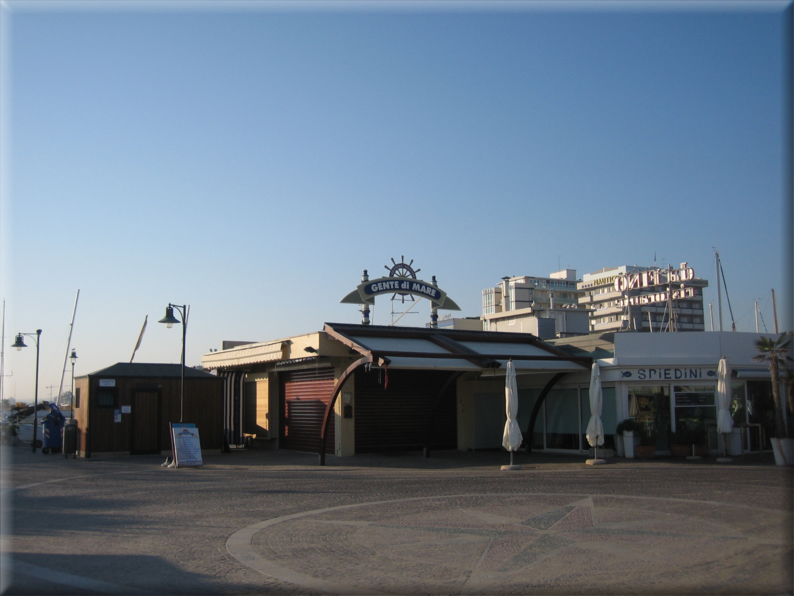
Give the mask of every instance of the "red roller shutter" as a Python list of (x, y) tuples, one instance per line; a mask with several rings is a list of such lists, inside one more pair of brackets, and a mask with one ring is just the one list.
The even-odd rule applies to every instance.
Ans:
[[(280, 442), (280, 448), (315, 453), (319, 452), (321, 428), (326, 408), (332, 396), (334, 385), (334, 369), (330, 367), (281, 373), (281, 402), (282, 406)], [(334, 420), (330, 419), (326, 447), (329, 453), (334, 453)]]

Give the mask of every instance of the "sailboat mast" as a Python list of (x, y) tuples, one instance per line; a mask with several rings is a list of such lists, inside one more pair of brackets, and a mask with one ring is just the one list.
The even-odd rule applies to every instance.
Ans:
[(720, 264), (719, 253), (715, 249), (716, 266), (717, 280), (718, 302), (718, 315), (719, 331), (723, 331), (722, 305), (720, 277)]
[(56, 402), (60, 397), (62, 393), (64, 376), (68, 360), (71, 340), (77, 305), (78, 303), (80, 290), (78, 288), (76, 295), (70, 326), (69, 334), (62, 372), (59, 388), (58, 397), (56, 398)]
[(0, 345), (0, 404), (3, 404), (4, 392), (4, 355), (5, 337), (4, 333), (5, 325), (5, 300), (3, 300), (2, 313), (2, 336), (0, 341), (2, 341), (2, 345)]

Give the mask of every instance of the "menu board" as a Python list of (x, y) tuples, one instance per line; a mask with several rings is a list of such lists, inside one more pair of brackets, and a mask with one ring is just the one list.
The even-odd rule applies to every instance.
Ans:
[(202, 466), (203, 464), (199, 436), (199, 431), (194, 423), (171, 423), (172, 446), (173, 450), (175, 467), (186, 466)]

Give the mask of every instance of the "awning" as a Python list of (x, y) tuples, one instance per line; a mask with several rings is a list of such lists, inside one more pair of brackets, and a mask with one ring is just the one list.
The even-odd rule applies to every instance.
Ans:
[(766, 369), (734, 369), (734, 377), (738, 379), (746, 379), (771, 380), (771, 374), (768, 368)]
[(372, 357), (373, 366), (387, 366), (394, 369), (435, 370), (464, 371), (505, 370), (507, 361), (512, 359), (517, 373), (540, 372), (579, 372), (590, 367), (592, 361), (589, 357), (574, 356), (547, 344), (530, 334), (473, 331), (404, 327), (368, 326), (347, 324), (325, 323), (324, 332), (362, 355)]
[(245, 366), (253, 364), (279, 360), (285, 357), (284, 352), (288, 345), (289, 340), (279, 340), (271, 342), (248, 344), (217, 352), (212, 352), (204, 355), (201, 360), (203, 369), (220, 369)]

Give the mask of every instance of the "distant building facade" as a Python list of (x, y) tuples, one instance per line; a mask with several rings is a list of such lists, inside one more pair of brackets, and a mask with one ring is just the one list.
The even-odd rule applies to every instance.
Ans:
[(590, 315), (589, 333), (632, 331), (658, 332), (663, 331), (705, 331), (703, 299), (703, 289), (708, 287), (708, 281), (695, 277), (695, 271), (684, 262), (677, 268), (669, 267), (665, 269), (639, 266), (625, 266), (601, 269), (593, 273), (583, 275), (582, 280), (578, 284), (579, 295), (578, 299), (579, 305), (589, 309)]
[(499, 285), (482, 291), (482, 329), (486, 331), (529, 333), (543, 339), (549, 339), (599, 333), (628, 331), (655, 332), (678, 331), (705, 331), (703, 291), (708, 285), (708, 281), (695, 276), (695, 271), (684, 262), (676, 268), (670, 267), (664, 268), (629, 265), (606, 267), (577, 279), (576, 270), (568, 269), (556, 272), (545, 278), (530, 276), (504, 277)]
[(523, 276), (502, 278), (502, 282), (497, 286), (482, 291), (482, 312), (483, 330), (508, 332), (527, 333), (546, 339), (589, 333), (588, 312), (585, 306), (580, 304), (579, 299), (585, 292), (579, 289), (575, 270), (566, 269), (551, 274), (547, 277)]

